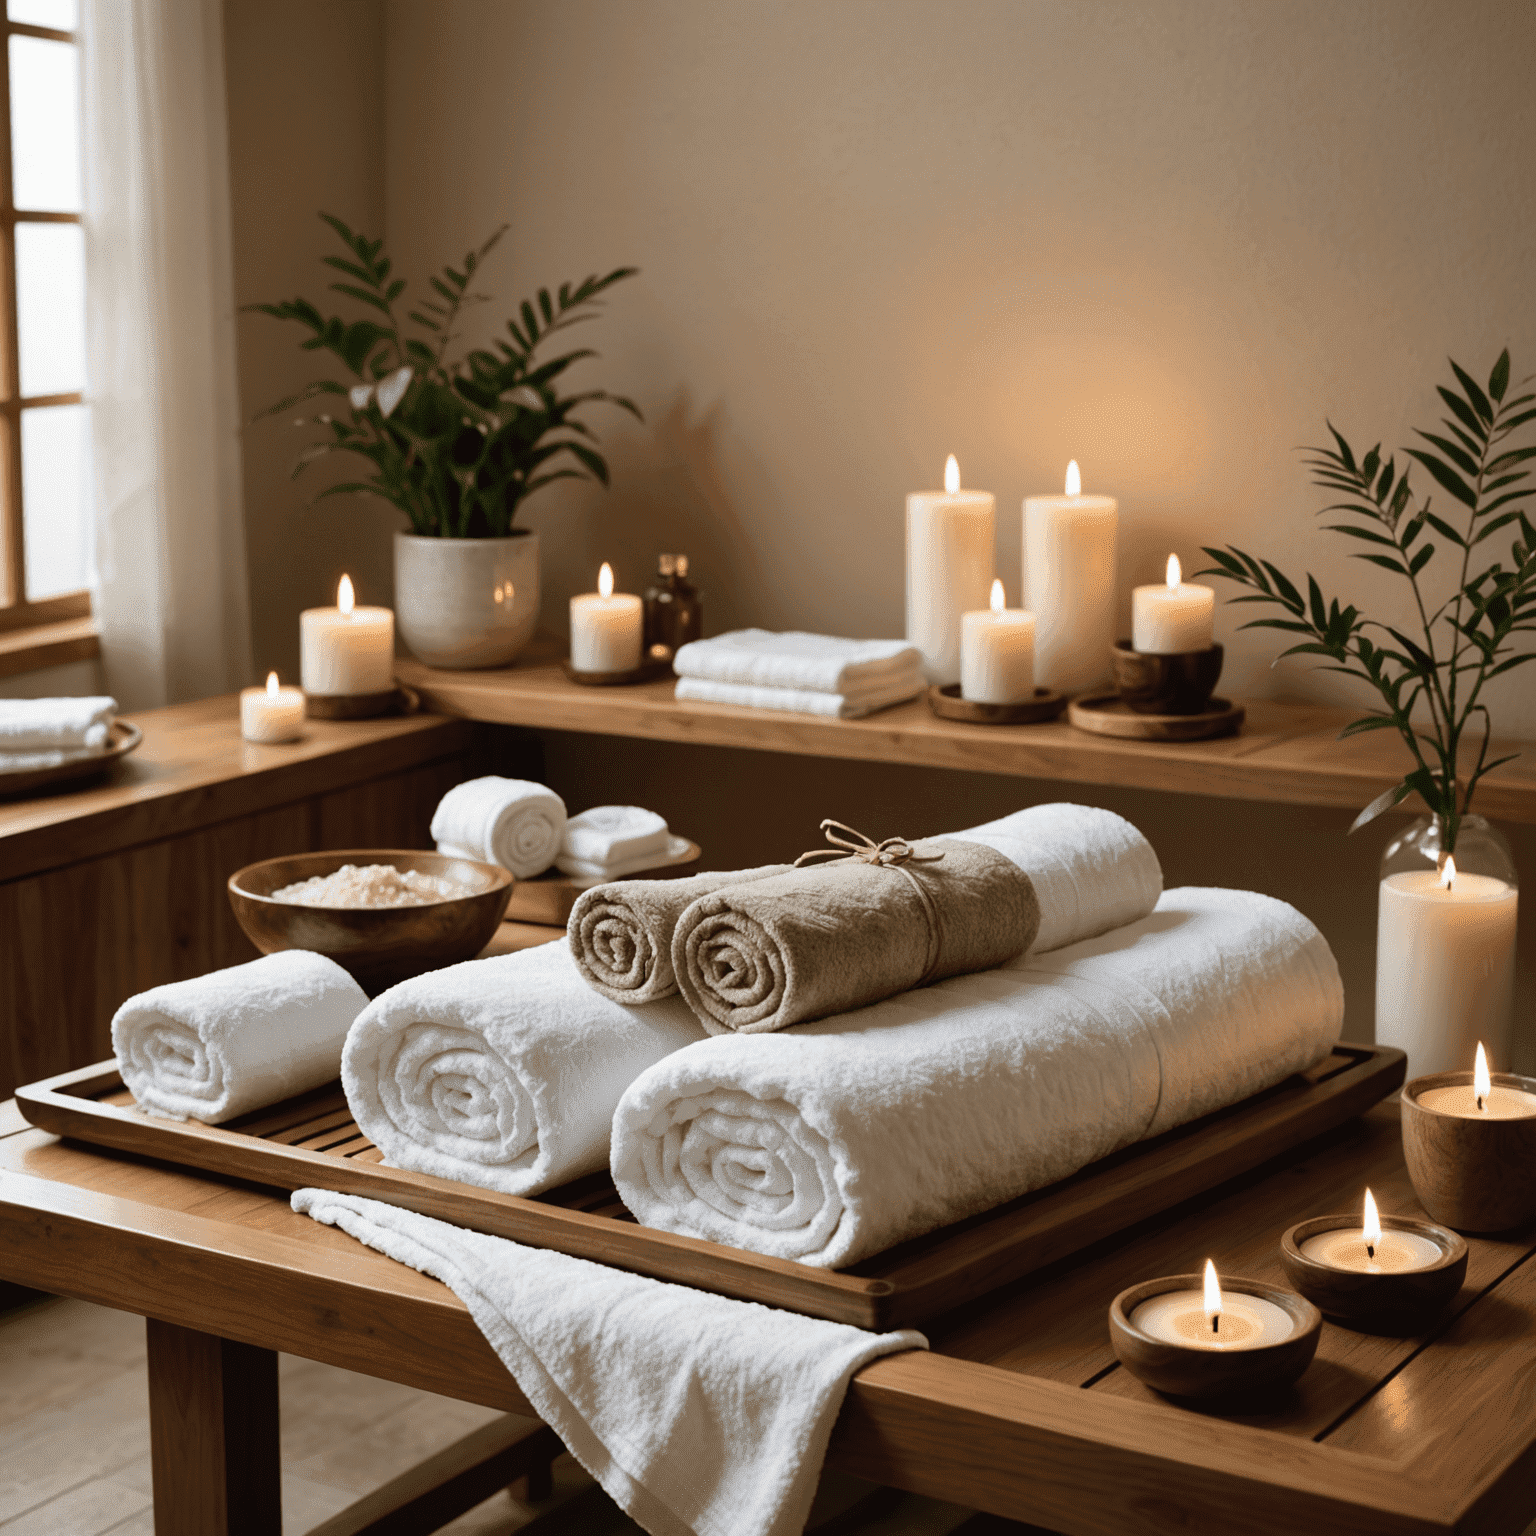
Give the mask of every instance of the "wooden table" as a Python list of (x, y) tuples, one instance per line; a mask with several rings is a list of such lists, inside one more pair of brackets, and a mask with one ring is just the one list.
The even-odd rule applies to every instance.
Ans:
[[(1106, 1336), (1105, 1309), (1117, 1290), (1136, 1279), (1192, 1270), (1209, 1254), (1226, 1273), (1278, 1279), (1277, 1240), (1285, 1225), (1309, 1215), (1356, 1208), (1368, 1182), (1387, 1211), (1418, 1212), (1401, 1161), (1396, 1106), (1388, 1104), (1299, 1154), (994, 1296), (929, 1330), (934, 1350), (878, 1361), (855, 1378), (832, 1441), (830, 1464), (865, 1478), (1065, 1532), (1379, 1536), (1440, 1532), (1520, 1532), (1536, 1509), (1536, 1239), (1473, 1240), (1466, 1287), (1434, 1336), (1400, 1341), (1325, 1326), (1317, 1361), (1287, 1398), (1243, 1412), (1193, 1410), (1160, 1400), (1117, 1367)], [(159, 1536), (276, 1532), (276, 1379), (270, 1351), (285, 1351), (514, 1413), (528, 1406), (460, 1303), (446, 1288), (292, 1212), (278, 1194), (62, 1142), (24, 1125), (12, 1104), (0, 1107), (0, 1278), (142, 1314), (147, 1318)]]

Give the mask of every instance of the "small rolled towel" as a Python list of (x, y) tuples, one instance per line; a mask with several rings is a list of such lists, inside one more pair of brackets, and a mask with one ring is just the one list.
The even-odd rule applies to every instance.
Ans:
[(530, 879), (550, 867), (559, 851), (567, 823), (566, 807), (560, 797), (546, 786), (526, 781), (490, 776), (459, 783), (442, 798), (431, 820), (431, 834), (440, 852), (497, 864), (519, 879)]
[(127, 1000), (112, 1020), (113, 1047), (123, 1079), (141, 1108), (165, 1118), (219, 1123), (325, 1084), (337, 1077), (347, 1031), (369, 1000), (343, 967), (324, 956), (304, 950), (287, 950), (200, 977), (158, 986)]
[(678, 999), (643, 1008), (623, 1008), (599, 996), (580, 978), (564, 945), (551, 944), (509, 955), (472, 961), (405, 981), (376, 998), (356, 1020), (342, 1054), (342, 1082), (355, 1119), (390, 1164), (517, 1195), (532, 1194), (605, 1167), (613, 1110), (629, 1082), (664, 1056), (704, 1037), (701, 1028)]
[(47, 698), (26, 700), (0, 700), (0, 754), (83, 751), (100, 751), (107, 745), (112, 720), (117, 710), (116, 699), (104, 696)]
[(996, 970), (957, 978), (785, 1034), (705, 1039), (643, 1073), (625, 1093), (615, 1114), (612, 1169), (621, 1198), (643, 1224), (811, 1264), (838, 1267), (1057, 1181), (1120, 1148), (1236, 1102), (1320, 1061), (1336, 1040), (1343, 1018), (1343, 992), (1333, 955), (1317, 928), (1282, 901), (1241, 891), (1184, 888), (1165, 893), (1153, 914), (1109, 934)]
[(649, 867), (666, 859), (671, 841), (667, 822), (660, 815), (637, 806), (597, 806), (570, 818), (555, 863), (565, 873), (577, 876), (618, 875)]
[(837, 695), (855, 695), (895, 683), (902, 684), (921, 668), (922, 654), (906, 640), (857, 640), (799, 632), (778, 633), (759, 629), (746, 629), (687, 644), (679, 649), (672, 664), (678, 676), (752, 688), (789, 690)]
[[(696, 900), (676, 921), (671, 960), (681, 993), (710, 1033), (766, 1032), (852, 1010), (947, 977), (1000, 966), (1029, 949), (1041, 918), (1031, 878), (1009, 858), (983, 845), (941, 838), (910, 844), (894, 839), (829, 863), (719, 890)], [(852, 848), (839, 824), (826, 822), (830, 837)]]
[(578, 972), (595, 991), (617, 1003), (637, 1005), (676, 995), (678, 988), (671, 957), (672, 938), (679, 917), (697, 899), (727, 887), (789, 873), (794, 866), (780, 864), (733, 872), (710, 873), (672, 880), (622, 880), (595, 886), (576, 899), (568, 923), (568, 941)]

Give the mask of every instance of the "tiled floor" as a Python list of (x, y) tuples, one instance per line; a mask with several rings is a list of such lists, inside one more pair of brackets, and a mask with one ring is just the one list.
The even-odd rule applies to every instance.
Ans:
[[(80, 1302), (52, 1299), (0, 1314), (0, 1536), (153, 1536), (142, 1319)], [(368, 1491), (498, 1415), (483, 1409), (285, 1355), (281, 1361), (284, 1536), (298, 1536)], [(981, 1518), (972, 1524), (966, 1510), (830, 1475), (824, 1481), (808, 1530), (823, 1536), (939, 1536), (1023, 1533), (1029, 1528)], [(443, 1529), (457, 1536), (612, 1536), (639, 1531), (567, 1456), (556, 1463), (554, 1495), (536, 1506), (499, 1494)]]

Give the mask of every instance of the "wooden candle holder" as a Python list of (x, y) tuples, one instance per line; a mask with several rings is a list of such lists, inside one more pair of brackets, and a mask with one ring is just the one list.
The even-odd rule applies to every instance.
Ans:
[(1109, 1309), (1109, 1328), (1115, 1353), (1126, 1369), (1153, 1389), (1171, 1396), (1194, 1398), (1231, 1397), (1271, 1393), (1290, 1384), (1304, 1372), (1314, 1357), (1320, 1337), (1322, 1314), (1310, 1301), (1292, 1292), (1256, 1280), (1221, 1276), (1223, 1292), (1252, 1295), (1283, 1309), (1296, 1324), (1296, 1332), (1275, 1344), (1221, 1351), (1196, 1348), (1153, 1337), (1135, 1326), (1129, 1318), (1144, 1301), (1169, 1291), (1200, 1291), (1204, 1276), (1187, 1274), (1145, 1281), (1118, 1294)]
[(1173, 654), (1138, 653), (1129, 639), (1120, 639), (1111, 647), (1113, 676), (1120, 697), (1128, 708), (1139, 714), (1186, 716), (1203, 714), (1220, 677), (1224, 658), (1223, 647), (1217, 644), (1206, 650)]
[(670, 659), (645, 660), (636, 668), (621, 671), (601, 672), (580, 671), (566, 658), (561, 664), (565, 676), (571, 681), (584, 686), (599, 687), (632, 686), (673, 676)]
[(346, 720), (374, 718), (390, 715), (411, 715), (419, 708), (419, 697), (413, 690), (401, 684), (388, 690), (373, 693), (332, 695), (306, 693), (307, 716), (313, 719)]
[(990, 725), (1042, 723), (1057, 718), (1068, 705), (1065, 693), (1037, 686), (1030, 698), (1010, 703), (990, 703), (966, 700), (961, 697), (961, 684), (931, 685), (927, 694), (927, 703), (937, 717)]
[(1368, 1331), (1406, 1334), (1420, 1331), (1460, 1289), (1465, 1279), (1469, 1250), (1463, 1238), (1445, 1228), (1422, 1221), (1390, 1215), (1379, 1217), (1383, 1229), (1411, 1232), (1436, 1244), (1442, 1250), (1439, 1262), (1415, 1271), (1375, 1274), (1345, 1270), (1307, 1256), (1300, 1249), (1307, 1240), (1327, 1231), (1360, 1229), (1362, 1217), (1358, 1214), (1315, 1217), (1287, 1229), (1281, 1240), (1281, 1262), (1289, 1282), (1328, 1318)]
[[(1425, 1108), (1418, 1095), (1432, 1088), (1472, 1085), (1472, 1072), (1459, 1071), (1425, 1075), (1408, 1083), (1401, 1095), (1401, 1124), (1405, 1160), (1417, 1198), (1432, 1218), (1461, 1232), (1496, 1233), (1526, 1225), (1536, 1218), (1536, 1116), (1517, 1119), (1481, 1119)], [(1536, 1079), (1505, 1073), (1494, 1073), (1492, 1083), (1536, 1094)]]

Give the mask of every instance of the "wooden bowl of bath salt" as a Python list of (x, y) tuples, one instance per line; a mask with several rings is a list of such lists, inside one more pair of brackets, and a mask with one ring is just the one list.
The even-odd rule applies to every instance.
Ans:
[(262, 953), (301, 948), (323, 954), (347, 969), (371, 997), (407, 978), (473, 958), (488, 944), (502, 920), (514, 883), (511, 873), (495, 865), (429, 851), (360, 849), (296, 854), (250, 864), (228, 878), (228, 891), (234, 913), (244, 932)]

